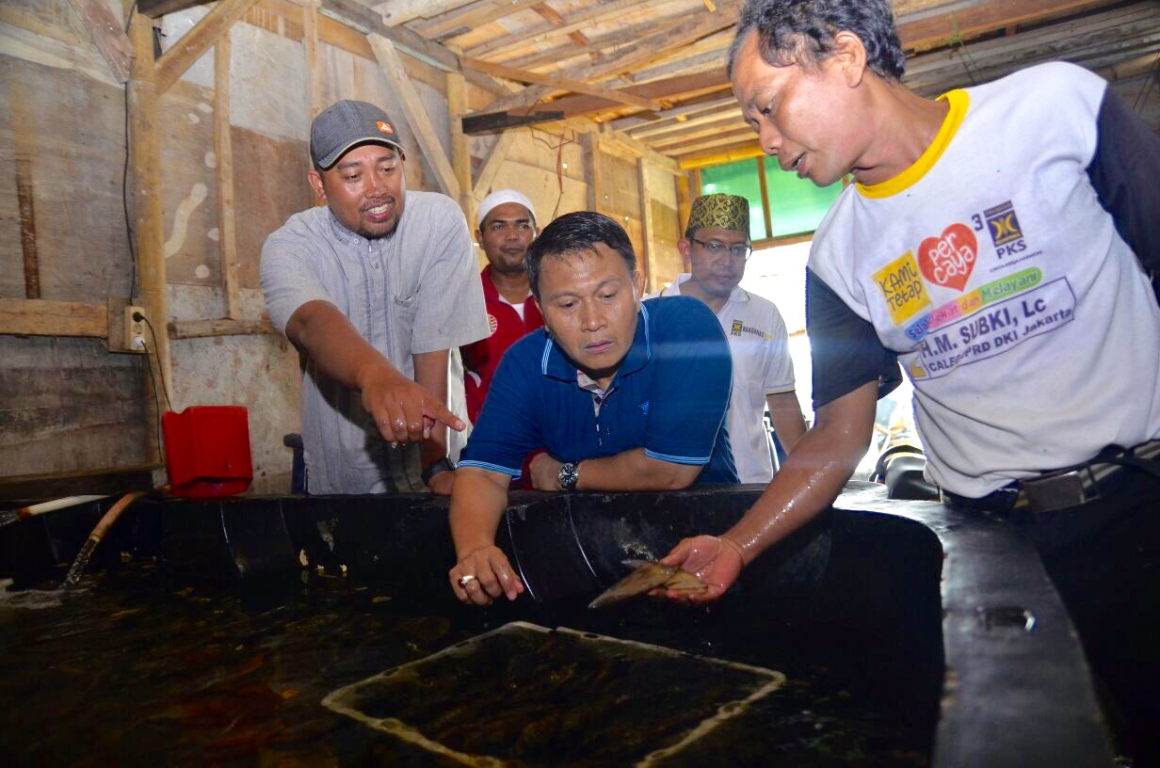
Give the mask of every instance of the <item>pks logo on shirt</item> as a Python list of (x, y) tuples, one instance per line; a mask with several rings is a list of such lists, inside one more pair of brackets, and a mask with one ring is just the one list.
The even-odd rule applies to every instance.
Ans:
[(733, 320), (731, 328), (731, 335), (738, 336), (742, 336), (743, 326), (743, 322), (740, 320)]
[[(996, 249), (997, 254), (1000, 258), (1023, 252), (1027, 247), (1021, 227), (1012, 202), (1008, 201), (984, 211), (987, 226)], [(977, 214), (974, 218), (978, 220)]]

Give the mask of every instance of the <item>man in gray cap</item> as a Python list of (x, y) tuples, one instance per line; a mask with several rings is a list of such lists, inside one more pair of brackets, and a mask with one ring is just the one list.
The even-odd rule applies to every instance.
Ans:
[(404, 148), (396, 126), (381, 109), (362, 101), (339, 101), (316, 117), (311, 128), (311, 153), (314, 166), (307, 176), (316, 196), (327, 204), (294, 215), (265, 241), (261, 261), (261, 283), (271, 320), (306, 355), (302, 399), (302, 426), (308, 489), (311, 493), (377, 493), (397, 490), (399, 473), (389, 467), (404, 465), (385, 445), (418, 444), (423, 483), (437, 493), (449, 494), (454, 468), (446, 456), (447, 427), (462, 431), (466, 424), (446, 408), (449, 350), (488, 336), (488, 325), (468, 227), (457, 204), (442, 194), (406, 191)]

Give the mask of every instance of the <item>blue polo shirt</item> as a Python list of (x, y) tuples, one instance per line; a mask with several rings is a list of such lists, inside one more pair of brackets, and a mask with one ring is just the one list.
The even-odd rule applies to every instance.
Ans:
[(592, 393), (579, 387), (576, 366), (542, 329), (530, 333), (506, 351), (459, 466), (486, 469), (519, 478), (525, 455), (542, 448), (559, 461), (572, 462), (604, 457), (643, 447), (649, 457), (674, 463), (705, 466), (697, 483), (738, 483), (738, 479), (724, 421), (731, 393), (732, 365), (728, 343), (713, 312), (703, 303), (688, 296), (644, 300), (639, 313), (634, 341), (611, 382), (597, 415)]

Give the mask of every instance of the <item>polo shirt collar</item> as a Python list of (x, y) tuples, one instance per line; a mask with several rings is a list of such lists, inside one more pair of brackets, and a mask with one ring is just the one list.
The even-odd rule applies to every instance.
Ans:
[[(680, 289), (680, 284), (692, 278), (690, 273), (681, 273), (674, 281), (670, 288), (661, 291), (661, 296), (671, 296), (682, 295)], [(745, 302), (749, 301), (750, 296), (747, 291), (738, 286), (732, 290), (729, 298), (729, 302)]]
[[(638, 313), (636, 330), (633, 343), (617, 370), (615, 377), (620, 378), (636, 372), (645, 367), (651, 358), (651, 335), (649, 327), (649, 311), (643, 302)], [(544, 376), (572, 383), (576, 382), (577, 367), (554, 342), (550, 335), (546, 339), (541, 362), (541, 371)]]
[(481, 271), (481, 280), (483, 292), (486, 301), (499, 301), (499, 293), (491, 278), (491, 266), (490, 264)]
[(341, 243), (348, 245), (355, 245), (360, 244), (366, 239), (351, 230), (342, 223), (331, 209), (327, 206), (327, 211), (332, 234)]
[[(500, 289), (495, 288), (495, 281), (492, 280), (492, 265), (487, 265), (479, 275), (480, 282), (484, 284), (484, 299), (490, 302), (502, 302), (512, 307), (512, 303), (500, 294)], [(528, 291), (528, 296), (522, 300), (526, 305), (532, 297), (530, 291)]]

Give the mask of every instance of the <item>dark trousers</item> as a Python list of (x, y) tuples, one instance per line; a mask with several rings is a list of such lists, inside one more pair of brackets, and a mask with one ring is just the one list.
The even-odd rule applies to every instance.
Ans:
[(1016, 520), (1036, 542), (1047, 569), (1076, 626), (1094, 674), (1109, 725), (1116, 734), (1118, 751), (1131, 757), (1133, 768), (1160, 767), (1160, 480), (1133, 468), (1126, 468), (1109, 480), (1101, 498), (1075, 508), (1038, 516), (1027, 513)]

